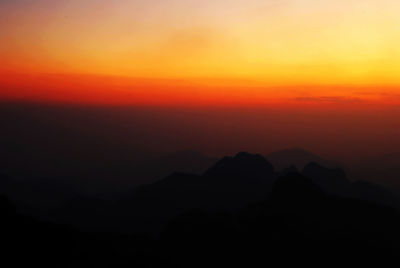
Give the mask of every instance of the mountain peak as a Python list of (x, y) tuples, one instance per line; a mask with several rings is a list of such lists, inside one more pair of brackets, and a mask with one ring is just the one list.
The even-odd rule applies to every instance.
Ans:
[(228, 177), (235, 178), (258, 179), (263, 179), (272, 178), (274, 175), (274, 167), (262, 156), (258, 154), (251, 154), (247, 152), (240, 152), (233, 157), (229, 156), (225, 157), (220, 160), (206, 172), (204, 176), (209, 177)]

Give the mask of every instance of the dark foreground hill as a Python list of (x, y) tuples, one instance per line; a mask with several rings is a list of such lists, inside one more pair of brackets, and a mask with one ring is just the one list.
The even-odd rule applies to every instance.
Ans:
[[(21, 203), (15, 204), (3, 195), (0, 199), (0, 235), (5, 248), (2, 252), (2, 259), (12, 262), (8, 267), (34, 266), (45, 267), (260, 267), (291, 264), (323, 267), (333, 265), (351, 264), (359, 266), (364, 264), (384, 266), (387, 261), (396, 264), (400, 241), (400, 221), (396, 197), (383, 187), (364, 181), (350, 181), (341, 169), (325, 167), (316, 163), (308, 163), (300, 173), (290, 168), (284, 176), (279, 176), (273, 167), (264, 157), (242, 152), (233, 157), (225, 157), (218, 161), (202, 175), (174, 173), (155, 183), (143, 186), (119, 198), (97, 198), (74, 195), (73, 200), (39, 212), (40, 202), (34, 203), (37, 207), (30, 217), (21, 212)], [(50, 185), (40, 185), (31, 191), (17, 191), (23, 185), (3, 176), (1, 186), (19, 194), (29, 193), (34, 197), (35, 191), (46, 200), (52, 196), (41, 194), (45, 189), (57, 188), (54, 196), (66, 195), (67, 188)]]
[(394, 266), (398, 261), (400, 217), (396, 210), (369, 202), (328, 195), (309, 179), (299, 174), (292, 174), (275, 180), (272, 192), (261, 201), (255, 202), (235, 211), (210, 211), (203, 209), (193, 209), (174, 217), (164, 226), (160, 236), (134, 235), (122, 235), (115, 232), (82, 232), (68, 226), (37, 221), (31, 218), (17, 214), (13, 205), (4, 196), (0, 200), (1, 231), (2, 243), (5, 247), (2, 251), (2, 261), (11, 263), (7, 267), (37, 266), (42, 267), (238, 267), (258, 267), (292, 265), (304, 265), (316, 267), (336, 266), (346, 264), (361, 266), (368, 264), (383, 266), (389, 263)]

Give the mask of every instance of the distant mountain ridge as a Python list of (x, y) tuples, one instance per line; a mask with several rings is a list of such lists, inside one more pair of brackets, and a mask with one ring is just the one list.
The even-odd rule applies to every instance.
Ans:
[(281, 171), (294, 165), (298, 170), (302, 170), (305, 166), (311, 162), (317, 163), (323, 166), (330, 167), (339, 167), (340, 165), (333, 161), (327, 160), (313, 153), (303, 149), (299, 148), (291, 148), (277, 151), (270, 153), (265, 156), (268, 161), (278, 170)]

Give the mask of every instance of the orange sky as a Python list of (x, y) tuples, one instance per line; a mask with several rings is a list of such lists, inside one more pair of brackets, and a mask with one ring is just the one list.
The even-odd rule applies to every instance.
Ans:
[(400, 105), (400, 20), (400, 3), (396, 0), (278, 0), (146, 0), (87, 1), (69, 0), (52, 1), (6, 0), (0, 2), (0, 95), (2, 99), (112, 104), (159, 105), (242, 105), (246, 106), (271, 105), (365, 108)]

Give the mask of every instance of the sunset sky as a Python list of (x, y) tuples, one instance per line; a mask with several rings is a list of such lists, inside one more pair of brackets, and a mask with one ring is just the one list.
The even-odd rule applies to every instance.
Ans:
[(0, 98), (29, 100), (152, 105), (176, 105), (184, 103), (203, 105), (264, 105), (268, 104), (307, 105), (345, 105), (356, 107), (366, 106), (400, 105), (400, 3), (396, 0), (203, 0), (101, 0), (93, 1), (71, 0), (1, 0), (0, 5), (0, 83), (1, 89)]
[[(21, 169), (41, 158), (36, 156), (40, 151), (51, 160), (56, 156), (78, 158), (86, 143), (96, 145), (83, 151), (103, 152), (113, 161), (120, 156), (109, 154), (110, 148), (118, 147), (129, 156), (143, 152), (154, 154), (190, 149), (217, 156), (233, 154), (242, 151), (265, 153), (298, 146), (330, 159), (356, 161), (363, 158), (400, 152), (400, 26), (400, 1), (394, 0), (84, 0), (0, 0), (0, 148), (4, 148), (4, 159), (13, 164), (23, 162)], [(28, 155), (25, 161), (19, 152)]]

